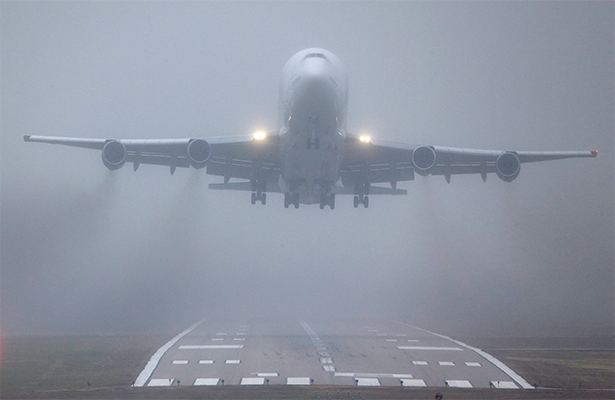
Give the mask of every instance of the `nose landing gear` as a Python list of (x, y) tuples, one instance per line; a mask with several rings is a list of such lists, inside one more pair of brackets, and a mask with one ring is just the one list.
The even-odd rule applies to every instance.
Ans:
[(334, 193), (328, 194), (324, 194), (323, 192), (320, 197), (320, 209), (324, 209), (327, 205), (333, 210), (335, 207), (335, 195)]
[(369, 208), (369, 197), (368, 197), (370, 185), (368, 182), (364, 184), (355, 184), (355, 195), (353, 200), (353, 204), (354, 208), (358, 208), (359, 204), (363, 204), (364, 208)]

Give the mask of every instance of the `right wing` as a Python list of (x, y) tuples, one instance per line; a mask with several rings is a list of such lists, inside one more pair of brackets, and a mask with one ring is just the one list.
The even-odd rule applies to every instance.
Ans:
[(104, 165), (111, 170), (121, 168), (126, 162), (132, 163), (135, 170), (142, 164), (164, 165), (169, 167), (172, 175), (177, 167), (184, 168), (193, 167), (198, 169), (206, 167), (207, 174), (223, 176), (226, 183), (232, 178), (264, 180), (277, 183), (280, 171), (279, 152), (279, 135), (270, 132), (264, 137), (257, 139), (253, 136), (222, 137), (207, 139), (190, 138), (182, 139), (129, 139), (125, 140), (58, 137), (24, 135), (24, 141), (54, 144), (90, 149), (101, 150)]

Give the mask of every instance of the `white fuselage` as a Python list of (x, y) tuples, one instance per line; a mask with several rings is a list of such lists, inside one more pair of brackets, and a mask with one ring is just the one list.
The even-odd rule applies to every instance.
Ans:
[(331, 193), (334, 186), (340, 179), (340, 168), (344, 145), (348, 96), (348, 79), (341, 61), (332, 53), (323, 49), (311, 48), (300, 51), (290, 58), (284, 67), (279, 96), (279, 119), (281, 139), (281, 169), (280, 188), (286, 192), (300, 192), (301, 203), (317, 203), (321, 193)]

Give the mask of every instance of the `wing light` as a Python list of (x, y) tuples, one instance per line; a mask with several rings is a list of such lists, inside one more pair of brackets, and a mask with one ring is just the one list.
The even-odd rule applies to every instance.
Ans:
[(265, 131), (256, 131), (253, 136), (254, 140), (261, 141), (265, 139), (267, 135)]
[(359, 137), (359, 141), (363, 143), (371, 143), (371, 138), (367, 135), (362, 135)]

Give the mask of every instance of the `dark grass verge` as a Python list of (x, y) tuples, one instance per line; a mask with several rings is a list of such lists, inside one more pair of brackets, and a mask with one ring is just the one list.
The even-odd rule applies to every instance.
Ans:
[(614, 338), (600, 336), (575, 338), (571, 337), (549, 338), (497, 338), (467, 339), (467, 343), (480, 348), (499, 359), (530, 383), (542, 387), (568, 389), (615, 389), (615, 359)]
[(265, 400), (318, 399), (343, 400), (434, 399), (437, 392), (442, 394), (444, 400), (465, 399), (525, 399), (529, 400), (538, 399), (558, 399), (562, 400), (583, 399), (613, 399), (615, 392), (608, 390), (509, 390), (487, 389), (423, 388), (410, 388), (388, 387), (366, 388), (331, 386), (325, 386), (293, 387), (281, 385), (277, 386), (248, 387), (236, 386), (148, 388), (111, 388), (88, 390), (39, 391), (22, 394), (19, 398), (40, 399), (160, 399), (249, 400)]
[(55, 336), (37, 337), (33, 336), (15, 337), (2, 337), (1, 342), (2, 355), (0, 367), (0, 398), (18, 397), (27, 393), (68, 389), (68, 390), (87, 389), (89, 381), (92, 389), (104, 387), (128, 387), (138, 375), (154, 352), (175, 334), (166, 333), (107, 336)]

